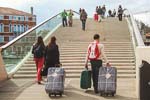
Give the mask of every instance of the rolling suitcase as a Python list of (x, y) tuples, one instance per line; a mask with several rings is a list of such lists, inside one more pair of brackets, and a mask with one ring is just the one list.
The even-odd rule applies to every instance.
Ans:
[(83, 72), (82, 70), (80, 82), (80, 86), (82, 89), (86, 89), (91, 88), (91, 71), (87, 70), (84, 70)]
[(109, 95), (114, 96), (116, 94), (116, 90), (117, 82), (116, 84), (117, 80), (117, 69), (114, 67), (101, 67), (99, 71), (98, 84), (98, 91), (99, 91), (101, 96), (105, 95), (108, 96)]
[(57, 95), (63, 96), (62, 95), (64, 91), (64, 83), (65, 79), (64, 81), (65, 76), (65, 72), (63, 68), (57, 67), (53, 67), (48, 69), (47, 82), (45, 86), (45, 89), (47, 93), (48, 93), (51, 98), (52, 95), (56, 96)]

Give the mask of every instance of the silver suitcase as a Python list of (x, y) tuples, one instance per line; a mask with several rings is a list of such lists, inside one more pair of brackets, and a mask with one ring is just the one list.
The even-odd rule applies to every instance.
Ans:
[(116, 94), (117, 80), (117, 69), (114, 67), (101, 67), (99, 71), (98, 84), (98, 91), (99, 91), (101, 96), (106, 95), (106, 96), (110, 95), (113, 96)]
[(45, 86), (45, 89), (46, 91), (49, 95), (51, 98), (51, 95), (55, 95), (54, 96), (58, 95), (62, 96), (62, 95), (64, 91), (64, 86), (65, 76), (65, 72), (63, 68), (57, 67), (53, 67), (48, 69), (47, 82)]

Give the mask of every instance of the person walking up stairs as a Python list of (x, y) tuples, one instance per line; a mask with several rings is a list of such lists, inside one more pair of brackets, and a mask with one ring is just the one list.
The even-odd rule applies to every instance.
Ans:
[(94, 42), (90, 43), (88, 47), (86, 58), (85, 63), (85, 68), (88, 69), (88, 60), (90, 60), (92, 72), (93, 84), (94, 89), (95, 93), (98, 93), (98, 76), (100, 67), (102, 67), (102, 62), (103, 64), (102, 59), (102, 57), (104, 57), (106, 64), (106, 66), (109, 66), (110, 65), (105, 54), (104, 49), (104, 45), (100, 43), (100, 38), (99, 34), (95, 34), (94, 37)]

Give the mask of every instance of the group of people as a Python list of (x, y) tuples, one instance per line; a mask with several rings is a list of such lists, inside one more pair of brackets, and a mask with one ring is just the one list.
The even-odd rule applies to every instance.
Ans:
[(117, 11), (116, 13), (116, 9), (114, 9), (112, 13), (112, 10), (109, 10), (108, 13), (108, 17), (116, 17)]
[[(34, 56), (34, 60), (36, 65), (37, 71), (37, 83), (40, 84), (41, 84), (42, 78), (41, 74), (41, 70), (43, 69), (47, 72), (49, 67), (53, 67), (61, 63), (60, 62), (59, 58), (60, 56), (59, 52), (59, 48), (57, 44), (56, 43), (56, 38), (55, 36), (51, 37), (51, 39), (49, 43), (45, 47), (43, 40), (43, 39), (40, 35), (37, 39), (37, 41), (33, 46), (32, 52)], [(102, 62), (103, 64), (102, 57), (104, 58), (107, 65), (105, 66), (110, 66), (110, 65), (104, 52), (104, 45), (100, 43), (100, 36), (99, 34), (95, 34), (93, 38), (94, 40), (88, 47), (85, 63), (85, 68), (89, 69), (88, 68), (88, 61), (90, 61), (91, 65), (93, 81), (93, 84), (95, 93), (98, 93), (98, 80), (99, 68), (102, 67)], [(68, 25), (69, 22), (69, 27), (70, 25), (70, 21), (72, 24), (73, 20), (72, 22), (73, 13), (71, 9), (68, 14), (65, 9), (61, 14), (62, 18), (62, 22), (64, 27)], [(85, 30), (85, 26), (88, 14), (87, 16), (85, 9), (80, 9), (79, 11), (80, 15), (80, 19), (82, 23), (82, 29)], [(100, 17), (103, 16), (102, 18), (106, 17), (105, 16), (106, 9), (105, 5), (102, 7), (100, 6), (95, 9)], [(89, 49), (91, 53), (92, 48), (91, 50), (93, 44), (96, 46), (93, 46), (98, 48), (94, 49), (92, 50), (95, 50), (97, 49), (96, 53), (95, 52), (91, 54), (93, 54), (98, 54), (95, 59), (88, 59), (93, 55), (89, 54)], [(118, 9), (118, 16), (120, 21), (122, 21), (122, 18), (123, 10), (121, 6), (121, 4)], [(68, 16), (68, 24), (67, 22), (67, 15)], [(47, 75), (47, 73), (45, 74)], [(44, 65), (44, 68), (43, 67)]]
[(122, 21), (122, 18), (124, 10), (120, 4), (118, 10), (118, 11), (117, 13), (115, 9), (114, 8), (113, 13), (110, 9), (108, 12), (108, 16), (111, 17), (116, 17), (118, 14), (119, 21)]
[[(48, 68), (53, 67), (54, 67), (59, 64), (60, 64), (59, 58), (60, 56), (59, 52), (59, 48), (57, 44), (56, 43), (56, 38), (55, 36), (51, 37), (51, 39), (49, 43), (45, 47), (43, 40), (43, 39), (40, 35), (37, 39), (37, 41), (33, 46), (32, 52), (34, 56), (34, 60), (36, 65), (37, 71), (37, 83), (40, 84), (41, 84), (42, 78), (41, 73), (42, 69), (44, 69), (47, 76)], [(90, 61), (91, 65), (92, 72), (93, 84), (94, 89), (95, 93), (98, 93), (98, 82), (99, 68), (102, 67), (103, 63), (102, 58), (103, 56), (107, 65), (105, 66), (110, 66), (110, 65), (105, 54), (104, 47), (104, 45), (100, 43), (100, 36), (99, 34), (95, 34), (93, 38), (94, 40), (93, 42), (89, 44), (87, 51), (85, 62), (85, 68), (89, 69), (88, 68), (88, 61)], [(97, 54), (96, 58), (92, 59), (88, 59), (96, 56), (92, 56), (93, 52), (92, 54), (93, 51), (91, 50), (97, 50), (95, 51), (94, 52), (94, 54)], [(94, 44), (95, 46), (96, 44), (97, 49), (92, 49)], [(90, 49), (90, 53), (89, 51)]]
[[(65, 9), (61, 14), (62, 19), (62, 23), (63, 27), (67, 27), (69, 23), (69, 27), (72, 27), (73, 21), (73, 17), (74, 15), (72, 10), (69, 11), (69, 14)], [(85, 28), (87, 17), (88, 16), (85, 10), (86, 9), (81, 9), (81, 7), (79, 11), (80, 17), (80, 19), (82, 23), (82, 30), (85, 31)], [(67, 19), (67, 17), (68, 17), (68, 18)], [(67, 22), (67, 20), (68, 20), (68, 21)]]
[(101, 22), (103, 17), (104, 18), (105, 18), (106, 8), (104, 4), (101, 8), (101, 6), (97, 6), (96, 8), (96, 12), (98, 15), (98, 21)]
[[(114, 17), (118, 16), (120, 22), (121, 20), (122, 22), (122, 18), (124, 10), (121, 5), (119, 5), (118, 12), (117, 12), (115, 8), (112, 12), (112, 10), (108, 10), (108, 17)], [(98, 21), (101, 22), (103, 18), (105, 18), (106, 9), (105, 4), (103, 7), (99, 6), (96, 7), (96, 17), (98, 18), (94, 18)]]
[[(66, 10), (64, 10), (61, 14), (62, 19), (62, 23), (63, 27), (67, 27), (69, 23), (69, 27), (72, 27), (73, 21), (73, 17), (74, 15), (72, 10), (68, 11), (70, 12), (68, 14)], [(67, 18), (68, 16), (68, 20), (67, 22)]]
[[(56, 43), (56, 37), (52, 36), (54, 37), (51, 37), (51, 39), (47, 46), (44, 45), (43, 39), (40, 35), (37, 39), (37, 41), (33, 46), (32, 53), (34, 56), (34, 60), (36, 65), (37, 73), (37, 83), (40, 84), (41, 84), (42, 79), (41, 72), (43, 68), (46, 76), (47, 74), (49, 66), (50, 67), (54, 67), (60, 64), (59, 57), (59, 52), (58, 45)], [(43, 67), (44, 65), (44, 69)]]

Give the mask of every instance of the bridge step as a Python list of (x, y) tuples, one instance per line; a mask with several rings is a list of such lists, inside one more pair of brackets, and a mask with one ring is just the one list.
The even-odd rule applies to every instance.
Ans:
[[(132, 63), (111, 63), (112, 66), (134, 66), (136, 64)], [(74, 63), (63, 63), (63, 66), (84, 66), (86, 64), (82, 63), (76, 63), (78, 62)], [(22, 66), (29, 67), (35, 66), (35, 64), (25, 64)], [(90, 64), (89, 65), (90, 67)]]
[[(74, 62), (84, 63), (86, 61), (83, 59), (63, 59), (59, 61), (63, 64), (64, 63), (76, 63)], [(109, 60), (109, 62), (114, 63), (134, 63), (134, 60)], [(33, 64), (35, 62), (31, 60), (29, 60), (24, 63), (26, 64)]]
[[(75, 70), (71, 69), (67, 69), (69, 70), (65, 69), (67, 75), (68, 74), (81, 74), (82, 70), (84, 70), (84, 68), (82, 69)], [(36, 74), (38, 72), (36, 70), (32, 70), (24, 71), (26, 70), (21, 70), (16, 73), (18, 74)], [(125, 73), (130, 74), (135, 74), (135, 70), (118, 70), (117, 73), (120, 74), (127, 74)]]
[[(67, 78), (80, 78), (81, 71), (84, 70), (84, 65), (87, 48), (93, 36), (93, 33), (98, 33), (96, 32), (102, 33), (101, 43), (103, 43), (105, 47), (105, 51), (106, 55), (112, 66), (116, 67), (118, 71), (118, 78), (135, 78), (135, 55), (133, 49), (131, 38), (131, 37), (128, 30), (123, 27), (118, 27), (121, 25), (115, 26), (119, 28), (114, 29), (110, 28), (114, 26), (114, 24), (110, 24), (104, 28), (108, 28), (104, 31), (106, 32), (100, 32), (103, 30), (99, 29), (99, 23), (98, 23), (91, 27), (93, 27), (93, 29), (91, 29), (85, 32), (81, 31), (77, 32), (78, 28), (75, 28), (79, 26), (77, 25), (67, 30), (64, 29), (66, 28), (61, 28), (57, 30), (59, 31), (53, 34), (56, 35), (58, 41), (60, 54), (60, 60), (63, 65), (62, 67), (65, 68), (66, 72)], [(23, 65), (20, 69), (15, 75), (14, 77), (17, 78), (35, 78), (36, 76), (36, 68), (35, 64), (33, 60), (33, 56), (31, 56)], [(122, 25), (122, 23), (118, 23), (117, 21), (117, 23)], [(103, 40), (105, 36), (106, 40)], [(109, 22), (105, 22), (106, 24)]]
[[(70, 66), (72, 67), (68, 66), (64, 66), (62, 67), (66, 70), (71, 70), (69, 69), (76, 70), (83, 70), (85, 68), (82, 66)], [(114, 66), (119, 70), (135, 70), (135, 67), (133, 66), (124, 66), (126, 67), (118, 66)], [(20, 70), (25, 70), (29, 71), (32, 70), (36, 70), (36, 66), (32, 67), (26, 67), (22, 66), (24, 67), (20, 68)], [(89, 68), (90, 68), (90, 67), (89, 66)]]
[[(13, 76), (15, 77), (13, 78), (36, 78), (36, 74), (17, 74)], [(135, 78), (135, 74), (127, 74), (123, 75), (119, 74), (121, 75), (117, 75), (117, 78)], [(67, 73), (66, 78), (80, 78), (80, 74), (68, 74)]]

